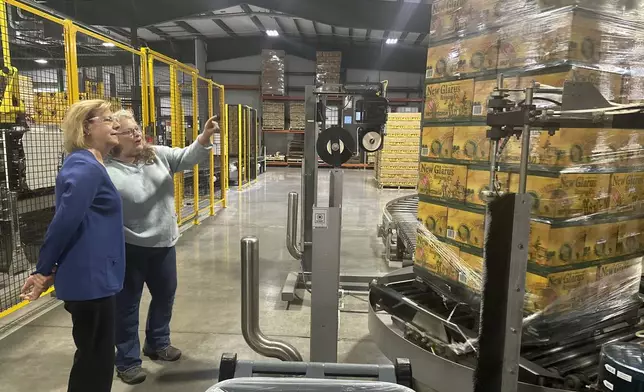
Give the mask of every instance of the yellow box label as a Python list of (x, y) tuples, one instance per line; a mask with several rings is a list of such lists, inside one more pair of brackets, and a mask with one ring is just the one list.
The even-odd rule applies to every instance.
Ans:
[(526, 308), (530, 311), (535, 311), (542, 310), (557, 301), (556, 306), (557, 311), (571, 308), (581, 303), (590, 299), (595, 298), (596, 291), (593, 285), (597, 278), (597, 267), (590, 267), (582, 269), (550, 274), (546, 277), (539, 276), (535, 274), (529, 273), (526, 276), (526, 291), (528, 294), (526, 300)]
[(487, 128), (484, 126), (458, 126), (454, 128), (454, 137), (452, 158), (461, 160), (476, 161), (489, 161), (490, 142), (486, 134)]
[(418, 189), (419, 193), (425, 195), (430, 196), (431, 183), (433, 174), (433, 169), (434, 163), (421, 162), (419, 166)]
[(615, 173), (611, 175), (611, 182), (610, 209), (616, 211), (624, 211), (641, 210), (642, 199), (644, 198), (644, 173)]
[(440, 121), (445, 120), (468, 120), (471, 115), (474, 80), (471, 79), (433, 84), (426, 85), (424, 115), (424, 119), (429, 121), (436, 120)]
[(498, 36), (495, 34), (488, 34), (457, 41), (434, 47), (428, 48), (426, 76), (427, 79), (438, 78), (442, 78), (485, 71), (495, 69), (496, 65), (498, 50)]
[[(543, 217), (556, 218), (563, 218), (583, 216), (608, 211), (609, 201), (610, 174), (563, 174), (558, 178), (553, 178), (528, 175), (527, 191), (533, 196), (533, 213)], [(510, 181), (518, 183), (518, 174), (513, 173)]]
[[(490, 191), (489, 183), (490, 177), (490, 172), (485, 170), (475, 170), (469, 169), (467, 179), (466, 202), (469, 203), (479, 205), (485, 205), (486, 201), (484, 197), (484, 192)], [(507, 193), (510, 189), (510, 177), (509, 173), (497, 172), (495, 178), (495, 191)]]
[(453, 208), (449, 208), (448, 213), (447, 238), (466, 244), (481, 248), (483, 247), (484, 235), (484, 215), (482, 214), (465, 211)]
[(532, 221), (530, 227), (530, 233), (529, 260), (540, 265), (553, 267), (574, 264), (584, 261), (585, 248), (587, 232), (585, 226), (561, 228), (552, 228), (549, 224)]
[[(640, 257), (620, 262), (605, 264), (599, 266), (597, 280), (608, 279), (612, 276), (619, 274), (620, 280), (615, 282), (611, 286), (619, 290), (619, 285), (623, 285), (624, 281), (623, 279), (630, 275), (641, 276), (642, 260)], [(606, 284), (611, 284), (607, 281), (601, 284), (602, 288)]]
[(467, 166), (435, 163), (433, 166), (429, 190), (429, 196), (445, 199), (449, 199), (462, 202), (465, 200), (465, 193), (467, 177)]
[(448, 208), (443, 206), (420, 201), (418, 207), (418, 219), (429, 231), (437, 236), (445, 237), (446, 233), (447, 224)]
[(424, 127), (422, 132), (421, 149), (421, 156), (435, 158), (451, 158), (452, 154), (453, 141), (454, 137), (454, 127)]
[(428, 270), (442, 277), (450, 280), (457, 281), (459, 275), (458, 268), (460, 260), (459, 256), (460, 252), (459, 248), (454, 246), (435, 241), (429, 244), (429, 253), (427, 265)]
[(589, 261), (599, 260), (614, 257), (616, 256), (616, 252), (618, 236), (618, 225), (614, 223), (593, 225), (586, 228), (587, 235), (585, 243), (585, 259)]

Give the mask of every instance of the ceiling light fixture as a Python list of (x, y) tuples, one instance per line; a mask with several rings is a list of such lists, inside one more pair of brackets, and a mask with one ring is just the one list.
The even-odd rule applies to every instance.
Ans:
[(279, 34), (277, 30), (266, 30), (266, 34), (270, 37), (275, 37), (279, 36)]
[(35, 63), (42, 64), (46, 64), (49, 62), (45, 59), (37, 59), (33, 61), (37, 62)]
[(108, 42), (104, 42), (103, 41), (102, 46), (110, 48), (112, 48), (116, 46), (114, 43)]
[(387, 44), (391, 45), (396, 44), (398, 43), (398, 39), (396, 38), (389, 38), (387, 39), (386, 40), (386, 44)]

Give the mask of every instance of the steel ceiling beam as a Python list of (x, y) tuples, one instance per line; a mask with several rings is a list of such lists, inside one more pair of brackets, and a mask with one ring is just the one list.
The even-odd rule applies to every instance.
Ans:
[(279, 33), (283, 35), (287, 33), (287, 28), (286, 30), (283, 24), (278, 17), (275, 17), (273, 18), (281, 31)]
[(407, 32), (402, 32), (398, 39), (399, 41), (400, 42), (404, 42), (407, 37), (409, 33)]
[[(401, 31), (424, 33), (428, 31), (430, 20), (430, 4), (387, 1), (361, 0), (299, 0), (295, 1), (269, 0), (186, 0), (179, 1), (171, 0), (113, 0), (108, 2), (104, 1), (74, 1), (72, 17), (91, 25), (114, 25), (122, 27), (139, 26), (146, 26), (206, 13), (247, 3), (259, 7), (269, 9), (304, 19), (314, 20), (323, 23), (340, 27), (380, 30)], [(47, 0), (47, 5), (61, 12), (67, 11), (66, 0)], [(138, 12), (131, 12), (134, 3)]]
[(293, 19), (293, 20), (296, 27), (300, 36), (303, 38), (306, 38), (306, 35), (300, 25), (300, 20), (296, 18)]
[(163, 31), (157, 27), (155, 26), (146, 26), (145, 29), (146, 29), (162, 38), (167, 40), (171, 40), (172, 38), (169, 34)]
[(414, 43), (416, 45), (421, 45), (424, 40), (427, 36), (429, 34), (425, 33), (422, 33), (424, 34), (420, 34)]
[(232, 37), (236, 37), (238, 36), (223, 20), (219, 19), (212, 19), (212, 21), (220, 27), (228, 36)]
[(371, 33), (372, 31), (371, 29), (367, 29), (365, 39), (365, 41), (370, 41), (371, 37)]
[(176, 21), (175, 24), (187, 32), (192, 34), (201, 39), (206, 39), (206, 37), (199, 31), (192, 26), (187, 22), (183, 21)]
[(259, 31), (264, 32), (266, 32), (266, 29), (257, 16), (255, 16), (253, 12), (248, 5), (249, 4), (240, 4), (240, 6), (244, 12), (248, 15)]

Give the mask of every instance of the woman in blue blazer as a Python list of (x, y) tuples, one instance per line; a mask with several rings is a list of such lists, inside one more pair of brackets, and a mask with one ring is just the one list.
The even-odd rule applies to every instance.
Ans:
[(24, 299), (35, 300), (51, 285), (55, 284), (56, 296), (65, 302), (65, 308), (71, 315), (73, 323), (73, 337), (77, 348), (68, 384), (68, 392), (109, 392), (112, 386), (114, 363), (115, 327), (115, 294), (122, 290), (125, 265), (123, 224), (121, 199), (106, 170), (103, 161), (111, 149), (118, 144), (119, 125), (112, 115), (109, 103), (101, 100), (86, 100), (72, 105), (66, 115), (62, 125), (65, 149), (69, 153), (56, 179), (55, 196), (55, 215), (48, 228), (40, 253), (36, 271), (27, 280), (22, 291)]

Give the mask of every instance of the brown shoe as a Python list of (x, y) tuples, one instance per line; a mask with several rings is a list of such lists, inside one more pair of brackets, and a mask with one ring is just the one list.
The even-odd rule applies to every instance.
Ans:
[(181, 350), (177, 348), (170, 345), (164, 349), (153, 351), (145, 349), (143, 350), (143, 354), (153, 360), (157, 360), (173, 362), (179, 360), (182, 354)]

